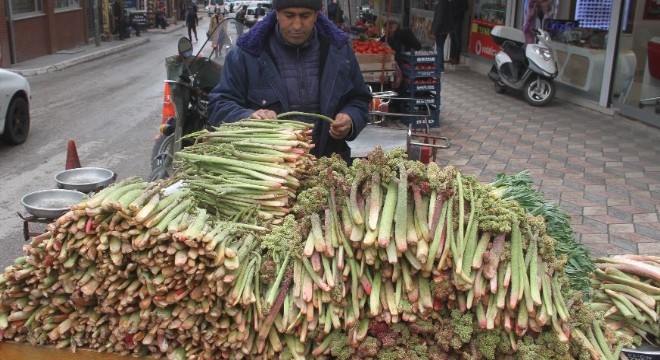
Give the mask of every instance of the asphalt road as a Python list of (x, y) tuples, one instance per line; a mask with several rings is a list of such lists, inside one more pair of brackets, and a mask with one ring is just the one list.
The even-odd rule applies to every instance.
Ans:
[[(22, 254), (23, 238), (23, 222), (16, 213), (24, 211), (20, 202), (22, 196), (33, 191), (56, 188), (53, 177), (56, 173), (65, 169), (68, 140), (74, 140), (82, 166), (104, 167), (115, 171), (120, 179), (132, 176), (147, 177), (154, 137), (160, 124), (163, 95), (163, 81), (166, 77), (164, 58), (177, 53), (177, 40), (187, 32), (184, 28), (170, 33), (148, 34), (150, 41), (144, 44), (113, 55), (71, 67), (61, 71), (30, 77), (33, 99), (31, 106), (31, 131), (25, 144), (14, 147), (0, 142), (0, 269), (4, 269)], [(198, 28), (200, 42), (195, 44), (196, 48), (202, 45), (208, 23), (205, 17)], [(43, 230), (43, 224), (33, 224), (32, 230)]]

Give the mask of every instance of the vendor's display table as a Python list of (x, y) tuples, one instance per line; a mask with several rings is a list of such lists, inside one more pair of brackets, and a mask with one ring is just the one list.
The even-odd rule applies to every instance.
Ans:
[[(50, 346), (36, 346), (24, 343), (0, 342), (0, 359), (5, 360), (123, 360), (136, 359), (136, 357), (130, 356), (124, 356), (112, 353), (95, 351), (83, 349), (77, 349), (75, 353), (71, 352), (70, 348), (60, 349)], [(140, 357), (144, 360), (153, 359), (150, 357)]]

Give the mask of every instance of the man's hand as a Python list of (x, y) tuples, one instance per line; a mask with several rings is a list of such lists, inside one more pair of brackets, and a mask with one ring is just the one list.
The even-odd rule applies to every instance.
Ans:
[(250, 119), (276, 119), (277, 115), (274, 111), (266, 109), (261, 109), (256, 111), (249, 116)]
[(330, 128), (330, 136), (335, 139), (340, 140), (344, 139), (350, 134), (352, 127), (352, 119), (348, 114), (344, 113), (338, 113), (335, 117), (334, 121)]

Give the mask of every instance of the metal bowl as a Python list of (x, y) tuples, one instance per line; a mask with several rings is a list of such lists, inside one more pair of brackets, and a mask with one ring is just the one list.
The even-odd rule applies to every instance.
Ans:
[(645, 341), (641, 345), (634, 349), (623, 349), (623, 352), (629, 360), (656, 360), (660, 359), (660, 348), (653, 345)]
[(96, 191), (111, 184), (116, 178), (116, 174), (112, 171), (107, 169), (94, 167), (82, 167), (63, 171), (56, 174), (54, 178), (57, 183), (58, 188), (63, 189), (70, 189), (80, 191), (86, 193), (93, 191)]
[(43, 218), (57, 218), (69, 210), (71, 206), (80, 203), (85, 195), (84, 193), (75, 190), (57, 189), (50, 189), (33, 192), (24, 196), (21, 200), (21, 204), (23, 205), (27, 212), (36, 217)]

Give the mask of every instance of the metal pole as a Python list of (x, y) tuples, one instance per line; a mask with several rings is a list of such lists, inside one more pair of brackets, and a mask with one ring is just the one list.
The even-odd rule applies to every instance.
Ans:
[(603, 74), (599, 100), (599, 105), (605, 107), (610, 107), (614, 80), (614, 73), (616, 69), (619, 46), (619, 41), (623, 11), (625, 1), (619, 0), (612, 0), (610, 22), (607, 37), (607, 41)]
[(98, 5), (99, 0), (92, 0), (93, 13), (94, 19), (95, 44), (95, 46), (100, 47), (101, 45), (100, 29), (99, 18), (98, 7), (99, 9), (99, 3)]
[(7, 15), (9, 27), (10, 55), (10, 62), (13, 64), (17, 63), (16, 56), (15, 35), (14, 30), (13, 21), (12, 7), (11, 0), (6, 1), (7, 7)]

